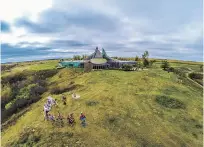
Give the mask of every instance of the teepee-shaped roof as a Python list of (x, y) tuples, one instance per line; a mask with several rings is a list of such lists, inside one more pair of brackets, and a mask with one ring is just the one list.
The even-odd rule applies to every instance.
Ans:
[(89, 60), (95, 58), (103, 58), (102, 54), (99, 50), (98, 47), (96, 47), (95, 52), (89, 56), (88, 56), (87, 60)]
[(102, 58), (102, 55), (98, 48), (99, 47), (96, 47), (93, 58)]
[(102, 49), (102, 54), (103, 58), (104, 58), (109, 61), (112, 60), (114, 60), (108, 56), (103, 48)]

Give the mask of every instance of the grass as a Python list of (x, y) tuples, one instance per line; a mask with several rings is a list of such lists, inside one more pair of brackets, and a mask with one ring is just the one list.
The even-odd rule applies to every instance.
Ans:
[[(151, 69), (142, 71), (130, 72), (111, 70), (96, 71), (88, 73), (84, 73), (79, 70), (65, 69), (60, 69), (58, 73), (47, 79), (48, 86), (48, 90), (44, 93), (39, 101), (31, 105), (29, 111), (19, 117), (15, 124), (8, 127), (2, 133), (2, 147), (9, 147), (17, 145), (46, 147), (47, 146), (83, 146), (89, 147), (96, 146), (106, 147), (133, 146), (168, 146), (172, 147), (189, 146), (202, 146), (202, 122), (203, 109), (202, 100), (202, 90), (186, 82), (180, 83), (176, 82), (178, 78), (176, 74), (167, 72), (156, 67)], [(43, 112), (43, 105), (46, 101), (46, 97), (50, 95), (58, 100), (59, 107), (53, 107), (51, 113), (56, 115), (59, 110), (65, 118), (72, 111), (76, 120), (76, 125), (70, 128), (64, 119), (64, 127), (55, 126), (50, 122), (44, 121)], [(87, 127), (83, 129), (80, 125), (79, 116), (81, 111), (84, 112), (87, 118)], [(55, 65), (47, 62), (35, 70), (52, 69)], [(80, 95), (80, 99), (74, 101), (70, 95), (74, 92)], [(67, 104), (66, 106), (60, 101), (63, 93), (67, 98)], [(53, 88), (60, 88), (60, 92), (50, 94)], [(25, 65), (19, 68), (36, 67), (39, 63), (32, 65)], [(70, 89), (66, 89), (70, 85), (81, 85)], [(11, 69), (13, 73), (19, 67), (14, 67), (15, 69)], [(176, 106), (183, 109), (174, 109)]]
[(183, 102), (173, 98), (171, 98), (164, 96), (159, 96), (157, 97), (156, 98), (156, 102), (165, 107), (175, 109), (183, 108), (184, 110), (185, 106)]
[[(22, 72), (26, 70), (33, 70), (37, 71), (42, 70), (53, 69), (57, 66), (59, 61), (57, 60), (52, 60), (48, 61), (50, 60), (46, 61), (47, 60), (43, 61), (31, 62), (26, 62), (18, 63), (16, 67), (15, 65), (14, 67), (9, 70), (11, 71), (2, 71), (1, 75), (2, 77), (7, 76), (13, 73), (20, 72)], [(15, 64), (14, 62), (13, 64)]]

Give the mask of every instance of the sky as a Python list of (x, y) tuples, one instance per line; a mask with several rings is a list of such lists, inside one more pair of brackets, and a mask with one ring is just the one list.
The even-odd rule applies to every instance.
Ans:
[(152, 1), (148, 0), (98, 0), (96, 1), (90, 0), (19, 0), (5, 0), (0, 7), (1, 31), (1, 63), (9, 62), (24, 61), (58, 58), (68, 58), (74, 55), (91, 54), (98, 45), (99, 49), (104, 48), (109, 56), (132, 57), (141, 56), (146, 49), (149, 53), (151, 58), (173, 59), (197, 61), (203, 61), (203, 21), (202, 0), (156, 0)]

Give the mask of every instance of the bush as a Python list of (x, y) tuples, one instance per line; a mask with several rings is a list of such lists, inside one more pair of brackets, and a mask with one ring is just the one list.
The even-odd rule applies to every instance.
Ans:
[(203, 74), (199, 73), (190, 73), (189, 76), (191, 79), (203, 79)]
[(8, 118), (9, 116), (18, 111), (18, 109), (24, 108), (24, 107), (33, 103), (34, 102), (35, 102), (40, 99), (40, 95), (46, 91), (46, 88), (43, 87), (38, 85), (39, 84), (32, 84), (28, 85), (28, 86), (21, 89), (20, 90), (17, 94), (17, 95), (13, 100), (8, 102), (5, 106), (6, 110), (2, 112), (3, 114), (2, 120), (3, 119)]
[(139, 68), (143, 68), (143, 66), (142, 62), (138, 61), (137, 63), (136, 61), (136, 67)]
[(31, 88), (32, 88), (38, 85), (34, 84), (32, 84), (28, 86), (21, 89), (20, 88), (19, 94), (15, 97), (18, 99), (29, 99), (30, 95), (30, 92)]
[(122, 68), (124, 71), (128, 71), (132, 70), (133, 66), (128, 64), (124, 64), (122, 67)]
[(153, 66), (153, 64), (157, 61), (155, 60), (150, 60), (149, 63), (149, 67)]
[(139, 61), (140, 60), (138, 56), (136, 56), (135, 59), (135, 61)]
[(2, 78), (2, 84), (7, 84), (8, 83), (12, 84), (18, 82), (18, 81), (22, 81), (26, 79), (26, 76), (22, 73), (15, 73), (11, 74), (8, 76)]
[(203, 125), (201, 124), (196, 124), (195, 127), (199, 129), (202, 129), (203, 127)]
[[(23, 108), (39, 100), (41, 97), (40, 95), (44, 93), (46, 90), (47, 83), (46, 82), (46, 78), (48, 78), (54, 75), (59, 71), (55, 69), (54, 70), (50, 70), (32, 71), (24, 71), (20, 73), (14, 73), (8, 76), (2, 78), (2, 82), (3, 90), (1, 100), (2, 98), (2, 104), (1, 102), (2, 110), (2, 119), (4, 120), (10, 116), (14, 113), (15, 113), (21, 108)], [(35, 83), (36, 84), (31, 84), (31, 83)]]
[(1, 70), (4, 71), (9, 70), (18, 65), (16, 64), (4, 65), (5, 64), (1, 65)]
[(5, 109), (8, 110), (13, 104), (14, 103), (10, 102), (9, 103), (5, 105)]
[(174, 72), (174, 68), (173, 67), (169, 67), (171, 68), (168, 68), (169, 73), (170, 72)]
[(161, 69), (162, 68), (165, 70), (170, 67), (169, 62), (166, 60), (162, 61)]
[(25, 129), (21, 132), (21, 133), (19, 137), (19, 140), (18, 141), (14, 143), (13, 141), (12, 145), (16, 144), (14, 145), (19, 146), (33, 146), (40, 141), (41, 137), (41, 135), (34, 133), (40, 131), (38, 130), (34, 131), (36, 132), (32, 131), (35, 130), (31, 128), (27, 128)]
[(52, 86), (50, 90), (50, 93), (53, 94), (59, 94), (69, 91), (71, 91), (77, 88), (79, 85), (77, 85), (62, 83), (64, 84), (60, 84), (56, 86)]
[(144, 67), (148, 67), (150, 63), (149, 64), (149, 60), (145, 58), (144, 60), (143, 58), (143, 65)]
[(46, 80), (45, 79), (53, 76), (59, 71), (57, 69), (53, 69), (51, 70), (44, 70), (38, 71), (34, 73), (34, 81), (42, 80)]
[(12, 96), (12, 90), (9, 85), (5, 85), (2, 89), (1, 94), (1, 103), (2, 109), (6, 104), (7, 103), (11, 100)]
[(79, 55), (74, 55), (73, 58), (73, 60), (81, 60), (81, 56)]
[(182, 77), (186, 77), (186, 72), (182, 69), (178, 68), (174, 68), (174, 73)]
[(165, 107), (175, 109), (184, 109), (185, 108), (185, 104), (181, 101), (173, 98), (171, 98), (164, 96), (157, 96), (156, 98), (156, 102)]

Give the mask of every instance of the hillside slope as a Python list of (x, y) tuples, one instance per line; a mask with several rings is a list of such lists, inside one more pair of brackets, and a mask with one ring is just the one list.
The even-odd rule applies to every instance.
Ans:
[[(99, 146), (103, 147), (152, 146), (167, 146), (171, 147), (190, 146), (202, 146), (202, 129), (203, 125), (202, 118), (203, 109), (202, 100), (202, 90), (187, 83), (178, 83), (178, 77), (173, 73), (168, 73), (156, 67), (151, 69), (142, 71), (130, 72), (111, 70), (96, 71), (88, 73), (84, 73), (79, 70), (65, 69), (60, 69), (57, 74), (47, 79), (47, 91), (43, 94), (41, 99), (27, 108), (26, 112), (21, 115), (17, 120), (5, 128), (2, 133), (2, 147), (21, 146), (37, 146), (41, 147), (54, 146), (54, 147), (67, 146), (73, 147), (82, 146), (90, 147)], [(53, 107), (51, 113), (56, 115), (59, 110), (65, 118), (72, 111), (77, 122), (73, 128), (68, 125), (64, 119), (65, 125), (62, 127), (44, 120), (43, 111), (43, 106), (46, 101), (47, 96), (52, 96), (58, 100), (59, 107)], [(26, 65), (25, 69), (29, 70), (32, 69), (41, 70), (54, 68), (53, 63), (47, 66), (43, 63), (35, 68), (27, 68), (34, 65)], [(85, 113), (88, 125), (85, 129), (80, 126), (79, 116), (81, 111)], [(78, 100), (72, 100), (71, 95), (74, 91), (82, 97)], [(65, 107), (61, 101), (62, 94), (67, 95), (67, 104)], [(9, 73), (3, 73), (2, 76), (7, 76)]]

